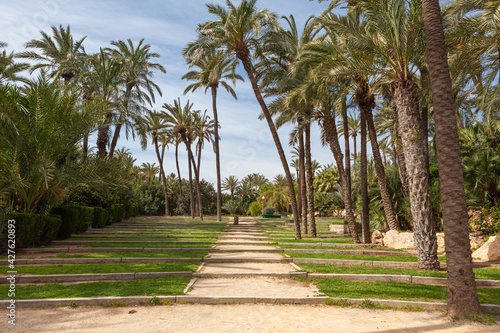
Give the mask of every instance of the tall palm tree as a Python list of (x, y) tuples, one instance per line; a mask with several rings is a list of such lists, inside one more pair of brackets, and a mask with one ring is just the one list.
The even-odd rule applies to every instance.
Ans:
[[(164, 195), (165, 209), (165, 215), (169, 216), (168, 194), (167, 187), (166, 178), (164, 170), (164, 155), (160, 151), (161, 138), (168, 136), (164, 131), (167, 126), (165, 122), (160, 113), (152, 111), (149, 111), (148, 114), (143, 117), (139, 131), (142, 135), (143, 140), (141, 142), (144, 149), (147, 142), (145, 139), (148, 134), (151, 135), (159, 165), (159, 173), (162, 183)], [(163, 153), (166, 146), (166, 144), (163, 144)]]
[(84, 53), (83, 43), (87, 36), (75, 41), (71, 33), (69, 24), (65, 29), (61, 24), (59, 28), (52, 26), (53, 37), (49, 36), (46, 32), (40, 31), (42, 38), (38, 40), (33, 39), (26, 44), (26, 48), (33, 48), (41, 50), (41, 54), (31, 51), (26, 51), (16, 54), (17, 57), (34, 60), (38, 63), (31, 67), (32, 72), (41, 68), (48, 68), (51, 70), (50, 75), (55, 79), (63, 78), (65, 82), (69, 82), (77, 73), (81, 66), (82, 56)]
[[(4, 81), (16, 82), (17, 81), (26, 83), (29, 81), (24, 78), (17, 75), (19, 73), (30, 68), (29, 64), (25, 63), (16, 63), (14, 60), (14, 54), (12, 51), (9, 55), (5, 50), (0, 53), (0, 85), (2, 85)], [(0, 41), (0, 48), (3, 48), (7, 46), (7, 44)]]
[(222, 181), (222, 189), (225, 190), (230, 191), (231, 197), (235, 198), (234, 197), (234, 193), (237, 188), (238, 188), (239, 182), (238, 178), (235, 176), (229, 176)]
[(468, 225), (468, 216), (465, 196), (461, 154), (459, 142), (457, 125), (454, 116), (456, 111), (453, 99), (452, 86), (449, 72), (440, 5), (438, 0), (422, 0), (425, 31), (426, 48), (429, 67), (433, 101), (439, 170), (442, 208), (443, 212), (447, 265), (448, 293), (448, 309), (451, 313), (464, 317), (469, 314), (481, 312), (472, 265)]
[[(196, 112), (192, 110), (194, 104), (187, 101), (185, 106), (182, 107), (180, 97), (171, 104), (164, 103), (163, 106), (163, 115), (167, 124), (167, 128), (174, 134), (179, 135), (184, 143), (188, 152), (188, 161), (189, 167), (193, 169), (195, 173), (197, 192), (198, 203), (198, 207), (200, 207), (200, 219), (203, 221), (201, 193), (201, 188), (199, 180), (199, 177), (196, 177), (199, 173), (194, 156), (192, 152), (192, 144), (195, 139), (195, 116)], [(192, 188), (190, 185), (191, 211), (191, 215), (194, 219), (194, 200)]]
[(155, 164), (157, 163), (152, 163), (146, 162), (141, 165), (141, 171), (148, 180), (149, 181), (150, 181), (156, 177), (160, 170), (160, 167)]
[[(260, 90), (251, 59), (259, 55), (261, 47), (265, 42), (270, 33), (278, 29), (279, 25), (275, 14), (265, 9), (257, 9), (255, 0), (243, 0), (237, 8), (230, 0), (226, 0), (227, 9), (218, 5), (207, 5), (209, 13), (216, 16), (216, 20), (206, 22), (198, 27), (200, 43), (205, 43), (215, 48), (223, 50), (229, 54), (235, 56), (242, 64), (250, 80), (256, 98), (259, 103), (272, 135), (287, 179), (295, 225), (295, 235), (296, 239), (301, 239), (300, 225), (293, 183), (287, 160), (271, 115)], [(191, 46), (192, 51), (200, 48), (196, 46)]]
[[(237, 97), (233, 89), (225, 80), (230, 80), (234, 86), (237, 80), (243, 81), (243, 78), (235, 72), (237, 61), (229, 58), (221, 51), (208, 50), (201, 56), (196, 58), (196, 60), (190, 59), (186, 59), (191, 67), (196, 67), (200, 70), (193, 70), (185, 74), (182, 78), (187, 80), (196, 81), (185, 89), (184, 94), (190, 91), (195, 91), (199, 88), (205, 88), (205, 94), (210, 87), (212, 95), (212, 106), (214, 118), (214, 144), (216, 159), (217, 187), (217, 220), (221, 222), (221, 209), (222, 205), (221, 188), (220, 159), (219, 137), (218, 132), (219, 126), (217, 108), (217, 90), (220, 85), (236, 99)], [(186, 50), (190, 50), (188, 45)]]
[(161, 64), (153, 62), (154, 59), (159, 58), (159, 54), (151, 51), (151, 45), (147, 44), (143, 45), (144, 39), (140, 40), (136, 47), (132, 40), (128, 39), (126, 42), (121, 40), (110, 43), (117, 48), (113, 49), (109, 48), (105, 50), (109, 53), (112, 59), (120, 65), (120, 78), (119, 83), (124, 90), (118, 109), (119, 113), (108, 156), (112, 157), (119, 138), (122, 126), (125, 125), (127, 130), (133, 130), (133, 126), (129, 126), (128, 118), (137, 119), (137, 114), (140, 115), (142, 110), (141, 106), (145, 101), (151, 106), (155, 99), (155, 91), (162, 97), (162, 92), (158, 85), (151, 81), (153, 75), (153, 70), (158, 70), (165, 74), (167, 72)]

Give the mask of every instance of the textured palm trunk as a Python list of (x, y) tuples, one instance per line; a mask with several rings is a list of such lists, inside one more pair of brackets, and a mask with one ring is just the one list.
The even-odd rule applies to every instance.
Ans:
[(301, 207), (302, 227), (304, 234), (308, 234), (307, 211), (306, 187), (305, 180), (305, 158), (304, 139), (304, 135), (302, 130), (300, 130), (299, 137), (299, 176), (298, 174), (299, 186), (298, 196), (301, 202)]
[(409, 194), (411, 205), (415, 243), (418, 254), (418, 264), (420, 268), (427, 269), (438, 269), (440, 266), (437, 255), (437, 240), (434, 226), (432, 222), (432, 214), (430, 202), (429, 185), (429, 174), (426, 164), (425, 158), (428, 147), (423, 145), (424, 141), (418, 99), (418, 92), (416, 84), (411, 80), (394, 82), (394, 101), (397, 105), (399, 124), (400, 128), (398, 130), (401, 134), (404, 147), (404, 153), (408, 175), (409, 185)]
[(367, 138), (366, 119), (366, 115), (362, 109), (360, 118), (361, 132), (361, 163), (360, 168), (361, 188), (362, 210), (361, 215), (362, 233), (362, 237), (363, 243), (370, 243), (369, 228), (369, 212), (368, 189), (368, 182), (367, 159)]
[(111, 121), (112, 115), (113, 114), (110, 113), (106, 114), (105, 121), (103, 125), (98, 131), (97, 143), (98, 151), (98, 156), (101, 157), (105, 157), (107, 154), (107, 146), (109, 139), (109, 128)]
[(83, 158), (86, 159), (88, 154), (88, 143), (89, 135), (87, 132), (84, 136), (83, 140), (83, 144), (82, 149)]
[(113, 157), (115, 149), (116, 146), (119, 138), (122, 125), (121, 121), (120, 123), (116, 124), (115, 131), (113, 135), (113, 136), (110, 148), (109, 155), (111, 157)]
[[(300, 172), (300, 168), (299, 165), (296, 169), (297, 188), (297, 206), (299, 214), (299, 219), (302, 219), (302, 205), (301, 186)], [(306, 233), (305, 230), (304, 233)]]
[(153, 133), (153, 138), (157, 157), (160, 167), (160, 175), (164, 194), (165, 210), (165, 215), (167, 216), (171, 215), (169, 214), (168, 199), (168, 193), (167, 188), (166, 179), (163, 166), (163, 159), (160, 153), (158, 142), (158, 137), (157, 139), (156, 133)]
[(447, 60), (447, 55), (442, 22), (441, 11), (438, 0), (422, 0), (423, 6), (427, 56), (429, 64), (433, 101), (440, 182), (442, 208), (443, 213), (447, 267), (448, 293), (448, 310), (452, 314), (464, 317), (468, 314), (475, 313), (481, 313), (481, 309), (477, 294), (475, 279), (472, 264), (468, 225), (468, 216), (465, 197), (461, 153), (459, 143), (457, 126), (453, 116), (455, 109)]
[(294, 186), (286, 157), (284, 152), (274, 123), (260, 91), (248, 57), (248, 50), (243, 50), (238, 54), (238, 58), (242, 61), (243, 65), (252, 85), (254, 93), (260, 105), (269, 127), (281, 161), (287, 181), (294, 220), (295, 230), (295, 239), (301, 239), (301, 234), (299, 216), (296, 200)]
[(315, 220), (314, 197), (313, 179), (312, 164), (311, 146), (310, 133), (310, 123), (305, 126), (305, 168), (306, 174), (305, 178), (307, 194), (307, 201), (309, 216), (309, 229), (311, 237), (317, 237), (317, 234)]
[(221, 190), (222, 192), (221, 186), (221, 182), (220, 159), (219, 140), (218, 129), (219, 125), (218, 121), (217, 102), (217, 86), (211, 85), (212, 99), (214, 120), (214, 143), (216, 159), (217, 188), (217, 222), (222, 220), (221, 216), (222, 212), (221, 211), (222, 203)]
[(400, 230), (397, 218), (393, 208), (391, 196), (388, 188), (384, 165), (381, 156), (377, 138), (377, 133), (374, 124), (372, 110), (375, 105), (375, 99), (369, 88), (368, 83), (364, 78), (358, 78), (358, 89), (356, 93), (356, 100), (361, 111), (361, 115), (365, 117), (366, 124), (368, 128), (374, 162), (383, 204), (386, 220), (388, 225), (391, 230)]
[(189, 181), (190, 201), (190, 208), (191, 218), (194, 219), (195, 217), (195, 205), (193, 189), (192, 170), (192, 165), (191, 160), (188, 152), (188, 163)]
[[(202, 148), (201, 141), (199, 141), (198, 144), (198, 164), (194, 165), (195, 171), (197, 188), (198, 208), (198, 214), (200, 217), (202, 221), (203, 219), (203, 215), (202, 208), (203, 210), (202, 201), (202, 195), (200, 181), (201, 162), (201, 158)], [(194, 158), (193, 161), (194, 163)]]
[(344, 158), (339, 142), (338, 137), (338, 133), (336, 123), (334, 117), (327, 113), (323, 118), (323, 129), (325, 133), (326, 139), (329, 145), (336, 162), (341, 182), (343, 182), (344, 176), (343, 158)]
[[(355, 133), (353, 136), (352, 134), (353, 141), (354, 155), (353, 159), (353, 163), (355, 164), (357, 159), (357, 142), (356, 138), (357, 136)], [(345, 132), (345, 127), (344, 130)]]
[[(402, 192), (404, 197), (409, 197), (409, 187), (408, 176), (404, 154), (402, 141), (399, 128), (399, 120), (397, 106), (393, 101), (394, 120), (395, 124), (396, 147), (396, 151), (398, 162), (398, 169), (402, 186)], [(394, 96), (394, 91), (393, 94)]]
[(178, 175), (179, 191), (179, 192), (182, 197), (183, 193), (182, 182), (180, 170), (179, 164), (178, 153), (178, 144), (176, 144), (175, 154), (176, 162), (176, 166)]
[[(343, 164), (343, 157), (338, 138), (338, 133), (336, 127), (335, 119), (329, 115), (326, 115), (323, 119), (323, 129), (337, 165), (341, 182), (343, 193), (344, 204), (346, 212), (346, 216), (353, 240), (356, 244), (360, 242), (356, 229), (356, 222), (353, 214), (351, 192), (350, 184), (348, 185), (345, 180), (346, 175)], [(349, 163), (350, 165), (350, 159), (346, 158)]]

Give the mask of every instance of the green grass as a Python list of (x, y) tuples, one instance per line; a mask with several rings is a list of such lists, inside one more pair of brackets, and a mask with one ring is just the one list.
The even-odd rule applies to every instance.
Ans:
[[(167, 277), (159, 279), (147, 279), (134, 281), (112, 282), (97, 282), (68, 285), (54, 284), (20, 286), (16, 286), (16, 299), (32, 299), (55, 298), (90, 297), (121, 296), (133, 296), (176, 295), (182, 294), (185, 287), (189, 282), (191, 278), (181, 277)], [(7, 295), (9, 286), (2, 285), (0, 288), (0, 295)]]
[(299, 266), (306, 271), (312, 273), (324, 273), (347, 274), (376, 274), (399, 275), (425, 276), (428, 277), (446, 277), (446, 271), (430, 271), (417, 269), (403, 268), (374, 267), (364, 266), (339, 266), (328, 264), (320, 264), (300, 263)]
[[(443, 286), (432, 286), (426, 285), (395, 282), (369, 282), (347, 281), (339, 279), (317, 279), (315, 282), (321, 292), (330, 297), (353, 298), (365, 298), (394, 299), (412, 301), (439, 302), (446, 302), (447, 298), (447, 287)], [(485, 304), (500, 304), (500, 289), (477, 288), (480, 303)]]
[(147, 244), (143, 243), (137, 244), (127, 244), (119, 243), (117, 244), (105, 244), (85, 245), (86, 248), (164, 248), (168, 249), (169, 248), (209, 248), (213, 245), (211, 243), (199, 244)]
[(194, 251), (192, 252), (169, 251), (165, 252), (125, 252), (103, 253), (81, 254), (76, 254), (72, 255), (66, 254), (59, 254), (58, 257), (63, 258), (119, 258), (123, 257), (128, 258), (142, 257), (149, 258), (202, 258), (208, 254), (208, 251)]
[(165, 241), (172, 242), (176, 241), (181, 242), (189, 241), (208, 242), (213, 242), (217, 240), (217, 238), (185, 238), (163, 237), (139, 238), (121, 238), (117, 239), (103, 238), (83, 238), (73, 237), (65, 241), (100, 241), (104, 242), (113, 241), (121, 241), (125, 242), (130, 241), (139, 241), (143, 242), (152, 241)]
[(385, 256), (363, 255), (350, 255), (327, 253), (294, 253), (289, 252), (285, 253), (292, 257), (297, 258), (305, 258), (328, 259), (356, 260), (375, 261), (382, 261), (405, 262), (416, 262), (418, 261), (417, 257), (410, 256), (406, 257), (390, 256)]
[[(147, 272), (163, 272), (186, 271), (195, 271), (199, 265), (198, 263), (185, 263), (182, 262), (178, 263), (123, 263), (101, 264), (85, 264), (63, 265), (37, 266), (17, 266), (16, 269), (18, 273), (27, 273), (36, 275), (59, 274), (86, 274), (109, 273), (124, 273)], [(5, 274), (10, 270), (8, 267), (0, 267), (0, 273)]]
[(352, 240), (345, 239), (345, 240), (339, 239), (341, 240), (320, 240), (316, 239), (312, 240), (308, 239), (298, 239), (300, 240), (294, 239), (290, 239), (292, 240), (287, 240), (282, 243), (312, 243), (310, 244), (319, 243), (327, 243), (332, 244), (339, 243), (344, 244), (349, 243), (353, 243)]
[(366, 249), (362, 247), (352, 247), (344, 248), (346, 247), (325, 246), (303, 245), (305, 246), (299, 245), (285, 245), (281, 244), (279, 245), (281, 248), (288, 249), (312, 249), (333, 250), (353, 250), (364, 251), (362, 250), (370, 251), (377, 250), (375, 251), (397, 252), (403, 253), (407, 251), (401, 250), (397, 250), (385, 248), (366, 248)]

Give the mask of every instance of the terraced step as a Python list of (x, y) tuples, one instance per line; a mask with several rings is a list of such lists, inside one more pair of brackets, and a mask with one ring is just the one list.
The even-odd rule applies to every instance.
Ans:
[(372, 244), (360, 244), (340, 243), (294, 243), (278, 242), (279, 245), (283, 245), (304, 246), (312, 246), (333, 247), (352, 248), (357, 247), (374, 247), (374, 245)]
[(70, 253), (74, 254), (91, 253), (102, 253), (125, 252), (164, 252), (166, 251), (189, 252), (210, 251), (214, 249), (210, 248), (147, 248), (133, 247), (119, 248), (115, 247), (109, 248), (94, 248), (72, 247), (53, 247), (49, 248), (30, 248), (18, 249), (17, 252), (19, 254), (50, 254), (57, 253), (66, 254)]
[(89, 241), (72, 241), (68, 240), (66, 241), (53, 241), (52, 244), (54, 246), (59, 246), (82, 245), (88, 245), (111, 244), (182, 244), (191, 245), (198, 244), (196, 245), (205, 244), (214, 244), (217, 242), (211, 241), (153, 241)]
[(412, 256), (412, 253), (402, 252), (391, 251), (371, 250), (345, 250), (313, 249), (286, 249), (285, 248), (286, 252), (297, 253), (329, 253), (333, 254), (356, 255), (366, 255), (389, 256), (398, 256), (405, 257)]

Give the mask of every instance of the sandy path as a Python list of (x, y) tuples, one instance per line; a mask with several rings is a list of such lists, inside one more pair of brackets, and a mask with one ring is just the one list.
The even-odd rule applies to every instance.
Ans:
[[(153, 307), (94, 308), (18, 309), (17, 325), (13, 327), (6, 323), (5, 309), (0, 311), (3, 321), (0, 325), (0, 332), (56, 332), (60, 333), (69, 332), (87, 333), (160, 332), (278, 332), (379, 332), (387, 333), (406, 332), (447, 332), (451, 333), (500, 332), (500, 325), (488, 326), (466, 322), (456, 323), (451, 322), (439, 312), (428, 313), (424, 312), (412, 313), (397, 311), (356, 309), (324, 306), (270, 305), (183, 305)], [(129, 314), (130, 309), (135, 309), (137, 313)]]

